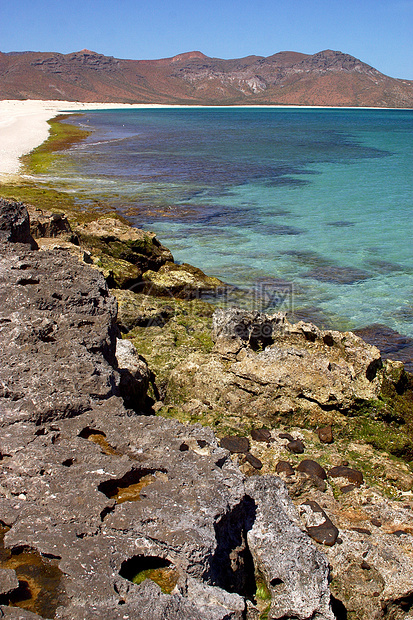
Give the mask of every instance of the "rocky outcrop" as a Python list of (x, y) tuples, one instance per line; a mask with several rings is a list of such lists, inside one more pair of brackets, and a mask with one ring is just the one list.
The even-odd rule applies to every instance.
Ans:
[(59, 213), (54, 213), (46, 210), (30, 207), (29, 206), (28, 211), (30, 218), (30, 230), (31, 234), (35, 239), (42, 238), (54, 238), (66, 235), (72, 238), (70, 224), (65, 214)]
[[(13, 229), (29, 230), (28, 214), (21, 208), (16, 219), (10, 211), (1, 215), (0, 276), (5, 300), (0, 315), (1, 362), (0, 369), (0, 499), (2, 591), (0, 610), (4, 618), (54, 618), (58, 620), (114, 620), (128, 617), (145, 620), (201, 619), (206, 620), (256, 619), (263, 610), (269, 618), (334, 620), (330, 607), (327, 561), (305, 533), (283, 483), (274, 477), (246, 478), (219, 445), (210, 429), (156, 417), (137, 415), (126, 409), (119, 395), (121, 376), (115, 356), (116, 330), (116, 300), (111, 297), (101, 274), (62, 251), (32, 251), (21, 233), (13, 243)], [(131, 369), (130, 360), (119, 350), (119, 366)]]
[(75, 226), (74, 232), (78, 235), (80, 244), (86, 249), (88, 249), (95, 255), (105, 256), (126, 261), (136, 266), (142, 273), (150, 269), (157, 270), (168, 261), (174, 261), (171, 252), (158, 241), (155, 234), (131, 227), (117, 218), (105, 217), (86, 223)]
[[(237, 310), (216, 312), (204, 301), (149, 296), (117, 289), (120, 329), (130, 340), (119, 340), (116, 305), (101, 274), (64, 251), (64, 234), (49, 241), (62, 249), (35, 251), (24, 206), (7, 203), (1, 211), (0, 276), (5, 299), (0, 316), (0, 616), (12, 619), (98, 620), (130, 617), (145, 620), (217, 620), (300, 619), (409, 620), (413, 603), (412, 506), (413, 475), (409, 465), (365, 443), (382, 438), (394, 450), (405, 432), (403, 409), (392, 411), (382, 393), (402, 399), (408, 381), (401, 365), (383, 363), (377, 350), (351, 334), (323, 331), (308, 323), (289, 324), (283, 315), (252, 314)], [(161, 417), (140, 415), (148, 385), (154, 409), (167, 415), (213, 423), (221, 440), (208, 428)], [(290, 398), (292, 413), (269, 409), (271, 402), (282, 403)]]
[[(212, 355), (193, 354), (183, 365), (171, 374), (169, 392), (171, 400), (197, 398), (208, 401), (229, 412), (266, 420), (273, 420), (280, 415), (296, 415), (302, 412), (320, 420), (327, 419), (330, 412), (343, 413), (356, 410), (360, 403), (377, 399), (382, 386), (384, 365), (378, 349), (366, 343), (350, 332), (324, 331), (309, 323), (290, 324), (282, 314), (266, 315), (233, 309), (226, 311), (218, 309), (214, 315), (214, 327), (215, 347)], [(397, 366), (397, 362), (385, 362)]]
[(197, 298), (208, 292), (215, 294), (219, 290), (224, 291), (226, 285), (217, 278), (208, 276), (199, 269), (189, 264), (178, 265), (174, 263), (172, 253), (160, 243), (154, 233), (134, 228), (118, 217), (103, 217), (84, 223), (75, 222), (72, 229), (65, 214), (29, 207), (30, 219), (30, 231), (41, 249), (65, 249), (82, 262), (92, 265), (104, 275), (106, 281), (111, 288), (129, 289), (152, 296), (179, 297), (186, 299)]
[[(105, 281), (99, 272), (83, 266), (65, 251), (47, 252), (33, 251), (28, 244), (16, 244), (11, 251), (8, 243), (2, 245), (0, 260), (0, 274), (2, 286), (1, 329), (2, 347), (0, 353), (1, 377), (0, 386), (1, 418), (3, 423), (9, 425), (26, 420), (36, 423), (80, 413), (99, 403), (119, 394), (119, 373), (115, 370), (116, 302), (109, 294)], [(25, 218), (27, 231), (30, 223), (26, 211)]]
[(0, 198), (0, 242), (29, 243), (34, 248), (36, 245), (30, 233), (30, 225), (26, 207), (23, 203), (11, 202)]
[(170, 262), (166, 262), (157, 272), (151, 271), (147, 271), (143, 276), (143, 282), (142, 293), (156, 296), (189, 299), (198, 298), (205, 294), (210, 293), (217, 294), (218, 291), (225, 292), (225, 285), (222, 281), (215, 277), (208, 276), (204, 273), (200, 269), (185, 263), (180, 265)]

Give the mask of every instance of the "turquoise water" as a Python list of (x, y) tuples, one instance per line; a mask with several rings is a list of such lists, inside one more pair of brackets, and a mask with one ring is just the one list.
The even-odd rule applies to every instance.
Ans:
[(285, 309), (322, 324), (341, 329), (353, 329), (379, 322), (413, 337), (413, 110), (271, 109), (203, 109), (153, 109), (86, 113), (69, 121), (94, 130), (90, 138), (60, 155), (46, 180), (51, 186), (109, 200), (137, 226), (156, 231), (161, 241), (171, 249), (177, 261), (191, 263), (239, 288), (238, 299), (251, 300), (250, 290), (264, 289), (265, 309)]

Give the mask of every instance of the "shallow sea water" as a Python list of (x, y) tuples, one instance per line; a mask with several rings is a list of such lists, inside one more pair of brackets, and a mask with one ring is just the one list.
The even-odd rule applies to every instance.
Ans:
[(238, 302), (268, 310), (283, 309), (329, 327), (352, 330), (374, 323), (382, 323), (406, 335), (413, 336), (413, 110), (296, 109), (278, 108), (169, 108), (85, 113), (68, 121), (92, 129), (91, 137), (59, 155), (43, 181), (54, 187), (110, 201), (137, 226), (154, 230), (179, 262), (191, 263), (237, 287)]

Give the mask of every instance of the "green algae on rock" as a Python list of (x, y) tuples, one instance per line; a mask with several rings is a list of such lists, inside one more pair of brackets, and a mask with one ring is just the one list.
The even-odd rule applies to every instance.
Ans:
[(50, 125), (50, 131), (48, 139), (28, 154), (21, 158), (26, 172), (38, 174), (49, 172), (54, 158), (57, 152), (66, 150), (73, 145), (82, 141), (90, 135), (91, 131), (85, 130), (70, 124), (64, 123), (64, 121), (72, 116), (72, 114), (61, 114), (46, 122)]
[(88, 249), (95, 255), (107, 255), (115, 259), (121, 259), (136, 265), (143, 271), (150, 269), (158, 269), (168, 261), (173, 260), (171, 252), (158, 241), (155, 234), (135, 228), (117, 218), (109, 217), (104, 217), (93, 221), (77, 225), (73, 231), (78, 235), (80, 244)]
[(156, 296), (169, 296), (186, 299), (191, 299), (206, 293), (211, 293), (216, 294), (218, 290), (224, 293), (225, 285), (222, 281), (215, 277), (207, 276), (201, 269), (185, 263), (179, 265), (172, 262), (167, 262), (156, 272), (149, 270), (143, 275), (143, 280), (144, 284), (142, 292)]
[(43, 556), (35, 550), (24, 548), (8, 549), (4, 544), (4, 538), (10, 528), (2, 526), (0, 521), (0, 569), (13, 571), (17, 578), (16, 587), (1, 597), (3, 606), (5, 604), (32, 612), (48, 618), (54, 617), (57, 607), (64, 603), (64, 589), (62, 583), (63, 574), (58, 567), (58, 558), (52, 559)]

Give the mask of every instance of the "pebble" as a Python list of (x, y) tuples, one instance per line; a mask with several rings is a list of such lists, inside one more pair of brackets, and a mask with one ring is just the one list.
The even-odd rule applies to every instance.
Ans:
[(220, 446), (228, 450), (232, 453), (248, 453), (250, 446), (249, 441), (247, 437), (229, 436), (225, 436), (227, 437), (222, 438), (220, 442)]
[(253, 440), (261, 442), (270, 442), (272, 438), (271, 433), (268, 429), (262, 428), (258, 429), (253, 429), (251, 432), (251, 436)]
[(327, 472), (330, 477), (341, 477), (346, 478), (351, 483), (359, 487), (363, 484), (364, 478), (363, 480), (363, 475), (360, 471), (344, 466), (335, 466)]
[[(307, 525), (306, 529), (311, 538), (312, 538), (317, 542), (329, 546), (333, 546), (336, 542), (338, 537), (339, 531), (318, 503), (309, 499), (300, 506), (306, 507), (305, 511), (307, 515), (307, 520), (309, 516), (307, 506), (314, 515), (320, 515), (324, 518), (324, 522), (316, 526)], [(314, 519), (316, 522), (319, 521), (319, 517)]]
[(299, 439), (298, 439), (290, 441), (287, 445), (287, 449), (296, 454), (302, 454), (304, 451), (304, 447), (305, 449), (303, 442)]
[(355, 485), (351, 484), (343, 486), (341, 489), (340, 489), (343, 494), (348, 493), (352, 491), (356, 488)]
[(256, 469), (260, 469), (263, 467), (263, 463), (256, 457), (255, 456), (248, 452), (247, 454), (246, 452), (246, 460)]
[(369, 529), (365, 528), (358, 527), (355, 527), (351, 528), (352, 531), (357, 532), (362, 534), (371, 535), (371, 531)]
[(313, 460), (305, 459), (299, 463), (296, 469), (301, 472), (326, 480), (327, 476), (325, 470), (317, 462)]
[(276, 473), (284, 473), (288, 476), (294, 475), (294, 470), (292, 466), (286, 461), (279, 461), (276, 466)]
[(282, 439), (287, 439), (289, 441), (294, 441), (294, 440), (293, 436), (288, 433), (281, 433), (277, 436)]
[(334, 439), (331, 425), (327, 426), (322, 428), (319, 428), (317, 432), (320, 440), (323, 443), (329, 444), (334, 442)]

